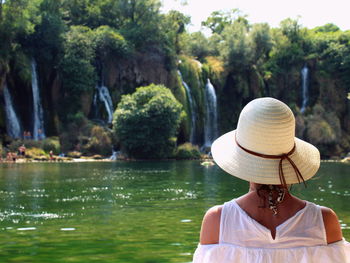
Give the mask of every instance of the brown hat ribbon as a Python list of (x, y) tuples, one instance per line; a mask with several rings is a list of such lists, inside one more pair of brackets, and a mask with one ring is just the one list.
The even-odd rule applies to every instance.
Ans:
[(286, 188), (287, 188), (287, 184), (284, 176), (283, 169), (283, 160), (286, 159), (290, 163), (294, 170), (299, 183), (302, 181), (306, 188), (306, 184), (304, 179), (301, 173), (296, 165), (293, 161), (289, 156), (294, 153), (296, 147), (295, 144), (291, 151), (287, 153), (279, 155), (270, 155), (258, 153), (247, 149), (242, 146), (237, 142), (237, 138), (235, 137), (236, 144), (243, 150), (248, 153), (262, 158), (271, 159), (280, 159), (279, 164), (279, 176), (281, 184), (282, 185)]

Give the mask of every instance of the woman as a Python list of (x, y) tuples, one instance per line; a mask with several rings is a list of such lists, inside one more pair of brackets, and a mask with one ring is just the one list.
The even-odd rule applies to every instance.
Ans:
[(337, 215), (329, 208), (318, 206), (310, 202), (299, 199), (289, 193), (288, 188), (294, 183), (302, 183), (314, 176), (319, 168), (320, 162), (319, 151), (314, 146), (295, 137), (295, 120), (292, 112), (287, 105), (278, 100), (271, 98), (258, 98), (247, 104), (240, 114), (237, 129), (223, 135), (212, 144), (212, 155), (218, 166), (228, 173), (239, 178), (250, 182), (249, 192), (220, 206), (216, 206), (208, 210), (203, 220), (199, 244), (194, 256), (194, 263), (212, 263), (247, 262), (251, 263), (270, 262), (295, 262), (301, 263), (317, 262), (338, 263), (350, 262), (350, 245), (343, 238)]

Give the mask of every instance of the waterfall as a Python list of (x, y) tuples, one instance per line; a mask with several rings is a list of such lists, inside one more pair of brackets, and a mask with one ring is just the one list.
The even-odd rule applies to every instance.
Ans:
[[(96, 86), (96, 91), (93, 100), (93, 106), (95, 110), (98, 111), (98, 107), (97, 105), (98, 101), (102, 102), (105, 108), (108, 115), (108, 119), (107, 120), (108, 123), (112, 123), (113, 118), (113, 114), (114, 110), (113, 104), (108, 88), (102, 83), (102, 84)], [(97, 116), (97, 112), (96, 113)]]
[(119, 153), (120, 155), (120, 151), (118, 151), (112, 150), (112, 154), (109, 159), (113, 161), (116, 161), (118, 158)]
[(217, 138), (218, 134), (217, 115), (217, 101), (215, 89), (209, 79), (208, 79), (205, 87), (206, 111), (206, 116), (204, 134), (204, 147), (210, 147), (213, 141)]
[(10, 137), (15, 138), (21, 138), (22, 135), (20, 122), (14, 108), (12, 99), (6, 83), (5, 82), (4, 91), (3, 89), (4, 95), (5, 109), (6, 117), (6, 121), (7, 133)]
[(302, 102), (301, 113), (304, 113), (307, 106), (308, 106), (309, 97), (309, 93), (308, 76), (308, 72), (309, 70), (306, 64), (305, 64), (301, 71), (302, 81)]
[(178, 74), (181, 80), (184, 87), (185, 87), (186, 93), (188, 100), (190, 108), (191, 120), (191, 128), (190, 139), (190, 143), (194, 144), (195, 143), (196, 127), (196, 115), (194, 103), (191, 92), (190, 88), (187, 84), (183, 79), (182, 75), (180, 71), (178, 71)]
[(33, 58), (31, 65), (32, 69), (32, 73), (31, 75), (32, 79), (32, 83), (33, 105), (33, 139), (36, 140), (45, 138), (44, 121), (43, 114), (43, 110), (40, 97), (40, 93), (38, 85), (37, 68), (35, 60)]

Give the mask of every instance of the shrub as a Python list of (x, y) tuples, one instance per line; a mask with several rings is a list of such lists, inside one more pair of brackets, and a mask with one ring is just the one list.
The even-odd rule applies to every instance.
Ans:
[(46, 154), (44, 150), (40, 148), (33, 147), (31, 148), (26, 149), (25, 156), (26, 158), (30, 158), (39, 159), (42, 157), (46, 156)]
[(58, 137), (48, 137), (42, 141), (42, 147), (45, 152), (48, 153), (52, 150), (54, 154), (59, 154), (61, 151), (60, 142)]
[(110, 155), (112, 150), (112, 142), (111, 138), (109, 134), (103, 127), (95, 125), (91, 130), (91, 133), (90, 138), (88, 142), (83, 148), (83, 152), (87, 154), (94, 154), (106, 156), (106, 155)]
[(8, 150), (12, 152), (17, 152), (19, 147), (24, 144), (26, 148), (42, 148), (41, 145), (41, 141), (27, 140), (13, 140), (8, 147)]
[(149, 158), (166, 158), (172, 156), (175, 146), (175, 137), (181, 120), (182, 106), (175, 98), (169, 89), (162, 85), (153, 85), (138, 88), (135, 93), (123, 96), (114, 114), (113, 128), (120, 141), (122, 150), (131, 157), (148, 159)]
[(175, 159), (199, 159), (201, 156), (198, 146), (193, 145), (190, 143), (184, 143), (177, 148), (175, 157), (177, 158)]

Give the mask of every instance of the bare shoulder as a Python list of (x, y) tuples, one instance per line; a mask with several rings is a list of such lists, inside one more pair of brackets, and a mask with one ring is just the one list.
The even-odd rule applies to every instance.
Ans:
[(326, 231), (327, 241), (328, 244), (339, 241), (342, 239), (342, 233), (338, 219), (338, 218), (335, 212), (331, 209), (327, 207), (322, 207), (321, 210), (325, 228)]
[(221, 205), (219, 206), (215, 206), (209, 209), (206, 213), (203, 219), (202, 224), (200, 236), (200, 243), (203, 244), (215, 244), (219, 242), (220, 224), (220, 223), (222, 207)]

